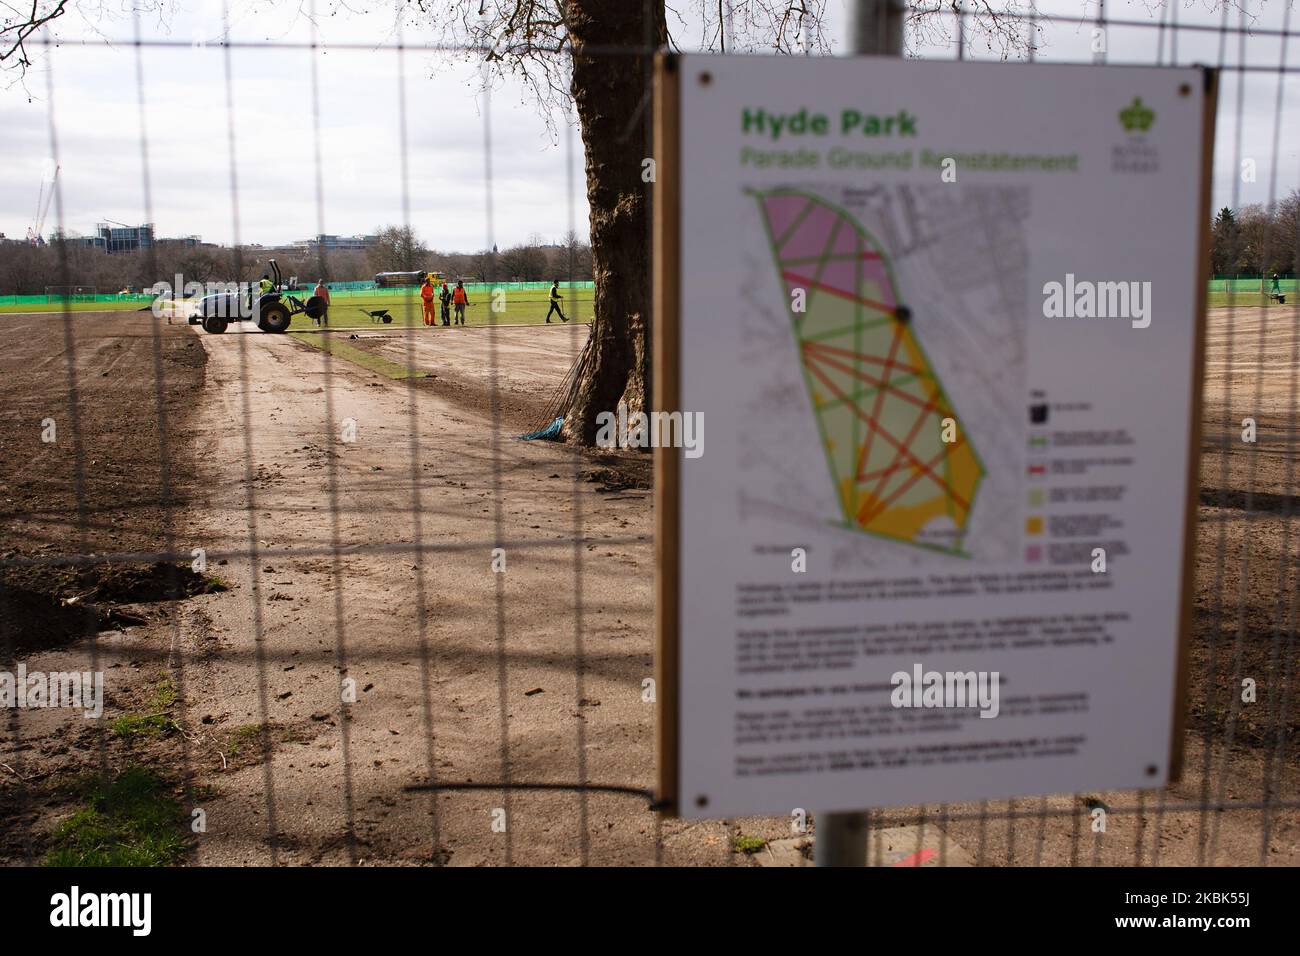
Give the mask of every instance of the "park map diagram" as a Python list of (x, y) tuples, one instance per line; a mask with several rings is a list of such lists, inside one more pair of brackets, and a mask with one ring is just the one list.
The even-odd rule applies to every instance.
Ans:
[[(843, 208), (808, 190), (781, 189), (750, 192), (759, 207), (775, 269), (786, 296), (785, 303), (808, 397), (844, 528), (905, 544), (955, 555), (966, 555), (965, 539), (976, 498), (986, 475), (975, 440), (930, 359), (884, 244)], [(802, 294), (802, 312), (792, 306)]]

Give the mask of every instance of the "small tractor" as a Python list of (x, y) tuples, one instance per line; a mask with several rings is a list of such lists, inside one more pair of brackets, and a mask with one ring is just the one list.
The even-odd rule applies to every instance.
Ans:
[(207, 333), (222, 334), (231, 322), (256, 321), (258, 328), (265, 332), (282, 333), (288, 330), (293, 315), (305, 314), (312, 319), (319, 319), (326, 311), (326, 301), (320, 296), (311, 296), (304, 302), (286, 293), (281, 271), (275, 259), (269, 259), (272, 276), (272, 290), (258, 293), (253, 286), (241, 291), (221, 292), (208, 295), (201, 299), (188, 319), (189, 324), (200, 324)]

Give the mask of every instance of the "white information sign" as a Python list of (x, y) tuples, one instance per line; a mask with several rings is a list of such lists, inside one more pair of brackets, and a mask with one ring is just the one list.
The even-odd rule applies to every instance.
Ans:
[(696, 817), (862, 808), (1159, 785), (1177, 772), (1181, 726), (1180, 677), (1199, 394), (1212, 77), (1201, 70), (925, 62), (881, 58), (685, 57), (674, 61), (659, 118), (673, 131), (657, 175), (679, 177), (661, 249), (665, 321), (674, 323), (677, 381), (664, 384), (674, 407), (708, 425), (690, 456), (674, 450), (675, 496), (663, 546), (673, 550), (670, 614), (660, 638), (674, 643), (673, 716), (664, 741), (677, 812)]

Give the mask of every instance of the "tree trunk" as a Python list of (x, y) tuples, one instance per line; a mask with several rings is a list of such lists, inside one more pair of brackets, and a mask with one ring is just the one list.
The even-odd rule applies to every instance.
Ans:
[[(662, 2), (647, 4), (625, 0), (569, 0), (564, 6), (566, 27), (573, 46), (571, 91), (581, 127), (590, 217), (592, 268), (595, 287), (590, 353), (580, 369), (571, 406), (565, 412), (564, 437), (587, 445), (594, 444), (597, 415), (625, 403), (629, 412), (648, 411), (650, 396), (649, 314), (650, 306), (650, 184), (642, 181), (643, 160), (649, 156), (650, 88), (651, 61), (649, 55), (607, 53), (611, 47), (646, 48), (661, 44), (666, 35)], [(646, 23), (646, 6), (655, 22)], [(602, 48), (587, 55), (583, 48)]]

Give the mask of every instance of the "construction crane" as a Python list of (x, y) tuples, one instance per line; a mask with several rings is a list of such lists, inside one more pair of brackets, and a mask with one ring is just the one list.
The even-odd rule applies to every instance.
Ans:
[(52, 199), (54, 195), (58, 177), (61, 167), (57, 165), (47, 191), (43, 177), (38, 200), (36, 215), (32, 227), (28, 228), (27, 237), (28, 242), (33, 245), (40, 245), (44, 243), (42, 236), (45, 222)]

